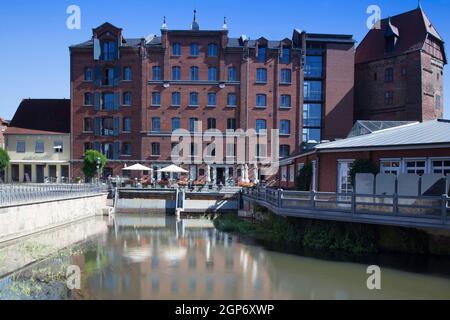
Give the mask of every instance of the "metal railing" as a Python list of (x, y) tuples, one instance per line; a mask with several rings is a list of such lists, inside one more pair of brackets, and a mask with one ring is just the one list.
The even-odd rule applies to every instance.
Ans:
[(6, 207), (56, 200), (68, 199), (78, 197), (93, 195), (107, 192), (107, 186), (103, 184), (0, 184), (0, 207)]
[(401, 196), (396, 194), (392, 195), (375, 195), (348, 193), (287, 191), (281, 189), (259, 188), (244, 188), (242, 192), (243, 195), (264, 204), (270, 206), (278, 212), (287, 211), (299, 212), (299, 216), (302, 212), (314, 213), (318, 215), (326, 213), (341, 213), (353, 216), (366, 214), (371, 215), (377, 215), (381, 218), (391, 216), (400, 217), (423, 218), (439, 220), (443, 223), (447, 223), (450, 210), (450, 198), (448, 195), (436, 196)]

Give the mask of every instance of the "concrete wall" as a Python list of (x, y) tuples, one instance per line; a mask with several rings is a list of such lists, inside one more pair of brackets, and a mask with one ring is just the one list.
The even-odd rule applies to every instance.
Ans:
[[(119, 199), (117, 203), (116, 210), (119, 212), (136, 212), (136, 210), (140, 211), (144, 210), (154, 212), (164, 212), (173, 213), (175, 210), (175, 200), (157, 199)], [(185, 200), (185, 212), (225, 211), (238, 211), (238, 200), (233, 198), (223, 200), (210, 200), (206, 199), (202, 200)]]
[(0, 208), (0, 242), (9, 240), (66, 224), (81, 219), (101, 214), (102, 210), (106, 205), (107, 194), (101, 194), (89, 197), (83, 197), (72, 199), (38, 203), (28, 205), (24, 205), (12, 207)]

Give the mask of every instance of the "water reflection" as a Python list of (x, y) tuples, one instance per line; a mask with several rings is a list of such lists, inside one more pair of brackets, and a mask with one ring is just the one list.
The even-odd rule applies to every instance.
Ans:
[[(331, 261), (268, 250), (248, 242), (244, 243), (237, 237), (217, 231), (211, 221), (202, 219), (177, 219), (165, 216), (131, 215), (117, 215), (106, 221), (93, 219), (90, 226), (83, 222), (83, 229), (96, 231), (69, 257), (46, 260), (44, 264), (57, 269), (65, 264), (77, 264), (82, 272), (81, 290), (59, 293), (65, 286), (54, 285), (56, 291), (38, 298), (56, 297), (78, 299), (418, 299), (450, 299), (450, 279), (445, 276), (407, 272), (391, 268), (380, 259), (362, 263)], [(382, 267), (382, 291), (369, 291), (366, 286), (368, 264), (375, 261)], [(10, 278), (0, 279), (0, 292), (6, 292), (12, 283)], [(33, 271), (42, 267), (42, 263), (30, 266)], [(83, 230), (71, 225), (67, 230)]]

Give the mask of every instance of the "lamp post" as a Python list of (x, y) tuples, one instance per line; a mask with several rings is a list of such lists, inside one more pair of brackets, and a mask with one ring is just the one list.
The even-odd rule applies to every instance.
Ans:
[(98, 156), (96, 161), (97, 177), (97, 183), (99, 183), (100, 179), (100, 170), (101, 160)]

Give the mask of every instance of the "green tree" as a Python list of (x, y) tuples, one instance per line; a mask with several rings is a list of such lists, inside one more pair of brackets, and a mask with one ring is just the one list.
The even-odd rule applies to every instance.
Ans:
[(10, 158), (6, 150), (0, 148), (0, 176), (2, 176), (5, 169), (9, 166), (10, 160)]
[(95, 150), (86, 150), (84, 158), (83, 171), (85, 175), (86, 179), (86, 181), (90, 181), (92, 178), (96, 176), (97, 172), (97, 162), (99, 158), (100, 165), (99, 167), (100, 175), (103, 171), (106, 163), (106, 157), (101, 153)]
[(307, 161), (301, 170), (300, 170), (299, 174), (296, 178), (295, 183), (296, 181), (296, 189), (299, 191), (310, 191), (311, 189), (312, 178), (313, 172), (313, 168), (312, 163), (308, 161), (308, 163)]
[(371, 173), (375, 175), (379, 172), (379, 168), (378, 167), (375, 163), (368, 159), (357, 159), (351, 164), (349, 174), (350, 179), (350, 183), (355, 187), (355, 178), (357, 173)]

